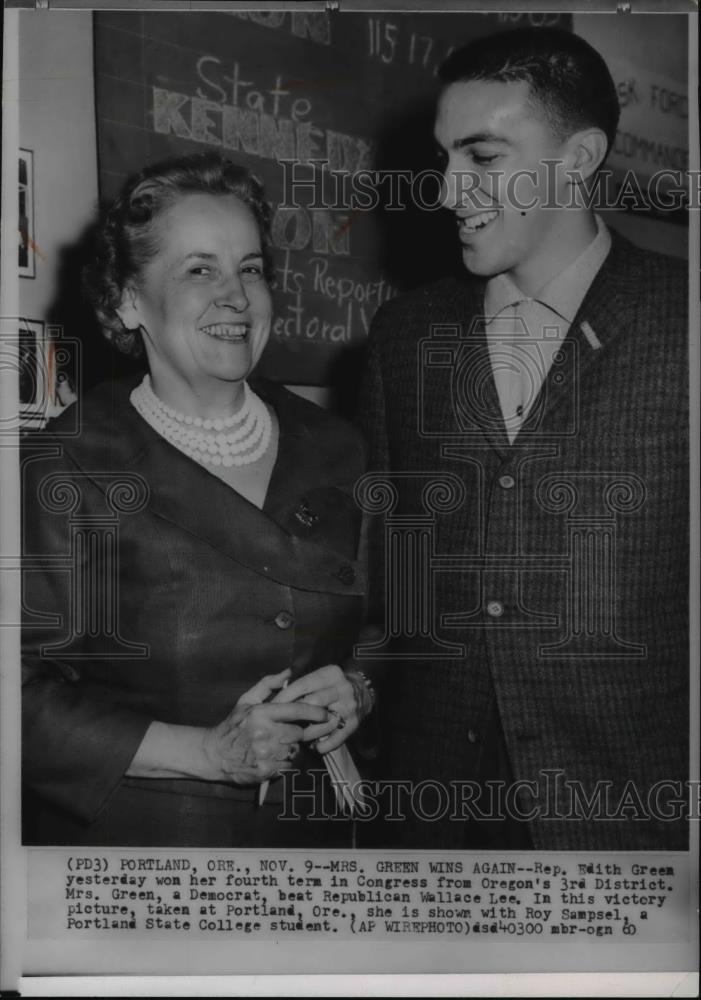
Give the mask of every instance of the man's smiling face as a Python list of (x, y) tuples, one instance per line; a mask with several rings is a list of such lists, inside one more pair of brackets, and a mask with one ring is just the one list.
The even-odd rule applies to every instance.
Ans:
[[(487, 277), (507, 271), (517, 283), (532, 272), (546, 272), (556, 265), (565, 209), (526, 208), (527, 203), (545, 201), (553, 174), (544, 164), (544, 160), (566, 160), (567, 140), (561, 142), (537, 107), (529, 102), (530, 90), (528, 83), (470, 80), (450, 84), (441, 95), (435, 126), (435, 137), (445, 160), (444, 174), (446, 186), (444, 205), (455, 213), (465, 266), (474, 274)], [(558, 195), (564, 200), (566, 194), (565, 183), (560, 179)], [(563, 170), (557, 170), (557, 177), (564, 178)]]

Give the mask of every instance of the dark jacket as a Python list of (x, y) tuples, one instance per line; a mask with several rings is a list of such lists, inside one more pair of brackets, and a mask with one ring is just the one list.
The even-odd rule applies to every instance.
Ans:
[[(351, 426), (281, 388), (261, 383), (256, 388), (277, 410), (280, 427), (279, 451), (262, 511), (161, 438), (136, 412), (127, 398), (134, 381), (101, 386), (87, 397), (79, 414), (69, 411), (27, 442), (23, 457), (24, 534), (23, 775), (25, 783), (25, 841), (47, 843), (221, 844), (296, 842), (300, 823), (276, 824), (253, 809), (255, 790), (213, 782), (131, 779), (123, 776), (151, 720), (206, 727), (221, 721), (242, 693), (263, 676), (291, 667), (296, 675), (349, 656), (361, 619), (365, 576), (358, 559), (360, 516), (351, 492), (365, 460), (359, 435)], [(269, 796), (273, 809), (277, 787), (274, 782)]]
[[(497, 712), (514, 778), (523, 785), (513, 801), (522, 815), (537, 807), (530, 831), (537, 849), (683, 849), (688, 827), (650, 814), (674, 815), (679, 783), (688, 777), (689, 681), (688, 606), (688, 307), (685, 265), (664, 256), (643, 252), (613, 233), (613, 248), (589, 291), (521, 433), (511, 447), (504, 431), (482, 321), (484, 283), (470, 278), (445, 280), (388, 304), (378, 313), (371, 333), (366, 377), (359, 413), (370, 443), (370, 469), (393, 474), (397, 498), (388, 525), (406, 532), (397, 516), (420, 518), (432, 534), (422, 570), (431, 633), (395, 622), (378, 654), (386, 658), (393, 725), (387, 728), (387, 776), (449, 785), (485, 773), (484, 730)], [(446, 818), (389, 825), (386, 836), (403, 846), (464, 847), (462, 823)], [(371, 549), (381, 590), (383, 542)], [(444, 482), (442, 498), (421, 493), (429, 481)], [(441, 809), (435, 794), (429, 808)]]

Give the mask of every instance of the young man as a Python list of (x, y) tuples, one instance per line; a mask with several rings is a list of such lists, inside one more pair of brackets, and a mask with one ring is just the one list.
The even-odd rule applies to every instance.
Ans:
[(466, 271), (389, 303), (378, 314), (371, 333), (360, 412), (377, 481), (388, 480), (385, 529), (370, 548), (386, 606), (384, 639), (360, 654), (388, 661), (383, 695), (388, 799), (383, 844), (427, 848), (684, 849), (688, 839), (682, 804), (688, 765), (688, 612), (687, 295), (684, 264), (634, 247), (592, 213), (586, 197), (616, 135), (619, 101), (603, 59), (582, 38), (557, 30), (528, 28), (478, 40), (453, 54), (444, 66), (434, 134), (444, 160), (445, 207), (454, 213)]

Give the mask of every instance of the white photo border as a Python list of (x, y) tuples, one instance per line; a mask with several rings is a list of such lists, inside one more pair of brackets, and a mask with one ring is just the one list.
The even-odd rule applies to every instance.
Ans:
[[(5, 956), (1, 989), (20, 989), (24, 995), (41, 995), (47, 981), (43, 976), (24, 977), (21, 968), (26, 943), (22, 934), (26, 909), (26, 868), (30, 851), (21, 847), (17, 839), (19, 827), (18, 802), (8, 800), (10, 796), (15, 796), (19, 771), (18, 748), (19, 725), (13, 719), (8, 726), (8, 716), (17, 710), (17, 687), (13, 662), (5, 656), (1, 679), (5, 704), (1, 721), (3, 751), (9, 751), (11, 758), (0, 776), (6, 779), (11, 772), (11, 781), (1, 781), (5, 810), (1, 829), (3, 869), (0, 873), (0, 890), (3, 894), (0, 920)], [(123, 976), (85, 977), (77, 967), (72, 974), (63, 970), (57, 982), (59, 990), (52, 995), (95, 995), (96, 989), (103, 995), (165, 995), (148, 991), (159, 982), (169, 995), (211, 995), (207, 989), (214, 986), (215, 979), (200, 975), (194, 979), (183, 977), (183, 993), (176, 984), (148, 974)], [(691, 290), (690, 295), (690, 340), (691, 442), (699, 442), (699, 407), (701, 376), (698, 336), (699, 322), (699, 212), (691, 212), (689, 233)], [(692, 497), (691, 537), (692, 551), (690, 594), (692, 612), (691, 649), (692, 665), (698, 663), (699, 647), (699, 539), (699, 456), (698, 449), (691, 451), (691, 476), (694, 487)], [(529, 974), (500, 976), (498, 982), (486, 982), (496, 977), (467, 974), (452, 978), (461, 980), (455, 991), (458, 995), (487, 995), (487, 989), (495, 995), (545, 995), (549, 992), (546, 981), (536, 990)], [(288, 984), (281, 974), (275, 977), (215, 976), (218, 990), (225, 990), (231, 995), (299, 995), (305, 991), (301, 977), (292, 977)], [(8, 605), (11, 616), (17, 594), (7, 601), (8, 590), (17, 586), (17, 576), (4, 560), (15, 544), (20, 511), (18, 507), (8, 518), (7, 510), (0, 523), (3, 533), (0, 543), (0, 568), (3, 574), (0, 624), (6, 623)], [(608, 973), (603, 975), (598, 990), (578, 975), (572, 975), (569, 987), (573, 995), (607, 995), (620, 988), (620, 996), (628, 992), (619, 975)], [(676, 995), (694, 995), (694, 972), (684, 980), (681, 973), (669, 973), (664, 982), (649, 973), (648, 986), (658, 995), (667, 995), (674, 989)], [(393, 995), (388, 981), (387, 993), (377, 981), (372, 984), (355, 977), (345, 977), (335, 985), (327, 978), (324, 989), (333, 995), (346, 995), (353, 989), (368, 995)], [(699, 673), (692, 669), (691, 674), (691, 775), (699, 777), (698, 717)], [(690, 74), (688, 91), (695, 95), (698, 76), (697, 15), (689, 15)], [(698, 115), (690, 119), (690, 144), (691, 168), (699, 171), (698, 136)], [(5, 487), (5, 477), (13, 460), (9, 449), (0, 442), (0, 469)], [(699, 839), (698, 823), (692, 823), (690, 859), (697, 866)], [(430, 981), (441, 977), (416, 975), (417, 991), (425, 995), (432, 992)], [(6, 640), (0, 651), (4, 653), (16, 651), (18, 647), (12, 638), (7, 646), (8, 630), (0, 627), (0, 642)], [(38, 326), (44, 341), (44, 325), (42, 321), (29, 320), (30, 328), (38, 338)], [(631, 982), (629, 995), (640, 995), (640, 979)], [(231, 944), (221, 943), (233, 953), (246, 943), (237, 941)], [(319, 947), (319, 941), (297, 946), (311, 952)], [(7, 946), (21, 943), (20, 951), (9, 954)], [(564, 995), (558, 990), (564, 987), (561, 981), (558, 988), (553, 982), (553, 995)], [(38, 417), (35, 404), (34, 413), (20, 413), (30, 419)], [(690, 913), (690, 940), (693, 940), (694, 924)], [(0, 396), (6, 373), (0, 371)], [(443, 982), (444, 995), (450, 995), (449, 984)], [(85, 943), (85, 951), (95, 951), (95, 945)], [(411, 995), (411, 991), (403, 986), (404, 995)], [(154, 951), (158, 950), (158, 942), (153, 942)], [(50, 16), (62, 16), (57, 10)], [(390, 978), (375, 976), (374, 980)]]

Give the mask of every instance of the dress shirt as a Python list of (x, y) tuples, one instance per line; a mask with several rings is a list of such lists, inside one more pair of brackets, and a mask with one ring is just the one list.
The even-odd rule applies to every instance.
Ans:
[(609, 231), (599, 216), (595, 216), (598, 234), (581, 254), (563, 270), (553, 277), (532, 297), (526, 296), (506, 273), (498, 274), (488, 281), (485, 291), (485, 325), (493, 373), (508, 438), (513, 443), (546, 378), (558, 348), (567, 335), (574, 318), (592, 282), (612, 247)]

